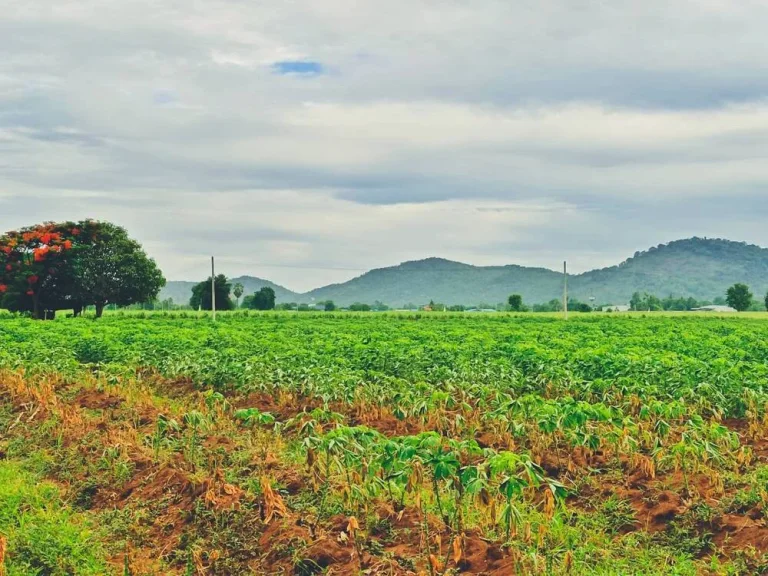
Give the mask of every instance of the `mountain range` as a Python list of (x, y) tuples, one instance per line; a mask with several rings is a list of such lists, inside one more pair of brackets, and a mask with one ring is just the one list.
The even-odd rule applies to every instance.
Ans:
[[(439, 258), (428, 258), (385, 268), (374, 269), (346, 282), (321, 287), (306, 293), (297, 293), (267, 280), (246, 276), (231, 279), (232, 283), (242, 282), (246, 294), (251, 294), (263, 286), (273, 287), (278, 302), (306, 302), (332, 300), (338, 305), (345, 306), (356, 302), (371, 303), (379, 301), (394, 307), (412, 304), (421, 305), (432, 300), (443, 303), (469, 305), (504, 302), (511, 293), (521, 294), (526, 303), (542, 303), (562, 296), (563, 273), (548, 269), (515, 265), (493, 266), (476, 266)], [(635, 254), (618, 265), (568, 276), (569, 295), (584, 302), (594, 297), (596, 304), (626, 304), (636, 290), (660, 296), (691, 296), (700, 300), (711, 300), (724, 294), (728, 287), (737, 282), (747, 283), (758, 297), (768, 291), (768, 249), (745, 243), (720, 239), (692, 238), (663, 244)], [(194, 282), (170, 281), (160, 294), (160, 299), (171, 298), (177, 303), (187, 303)]]

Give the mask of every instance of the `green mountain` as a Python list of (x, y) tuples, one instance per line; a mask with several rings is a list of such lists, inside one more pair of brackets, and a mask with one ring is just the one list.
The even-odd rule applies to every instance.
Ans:
[[(292, 302), (301, 301), (300, 295), (284, 287), (267, 280), (255, 277), (247, 276), (242, 276), (235, 278), (231, 278), (230, 282), (233, 286), (238, 283), (242, 284), (244, 288), (244, 292), (243, 297), (254, 293), (263, 287), (271, 287), (275, 292), (277, 302)], [(162, 301), (171, 297), (176, 304), (188, 304), (192, 294), (192, 289), (198, 283), (185, 281), (169, 281), (160, 293), (159, 297)]]
[(523, 294), (528, 302), (535, 296), (550, 300), (562, 284), (562, 276), (543, 268), (528, 268), (515, 265), (484, 267), (479, 267), (438, 258), (429, 258), (424, 260), (407, 262), (394, 267), (373, 270), (347, 282), (323, 287), (307, 293), (318, 302), (329, 299), (342, 306), (357, 302), (373, 303), (376, 299), (391, 306), (401, 306), (409, 303), (420, 305), (427, 303), (431, 300), (448, 304), (476, 304), (481, 302), (495, 304), (506, 300), (509, 294), (516, 292)]
[[(357, 302), (372, 303), (378, 300), (396, 308), (409, 303), (422, 305), (432, 300), (443, 303), (472, 305), (505, 302), (510, 293), (520, 293), (526, 303), (542, 303), (562, 296), (562, 273), (546, 269), (513, 265), (499, 266), (475, 266), (438, 258), (428, 258), (423, 260), (407, 262), (391, 267), (372, 270), (347, 282), (325, 286), (301, 295), (265, 280), (249, 277), (235, 278), (232, 282), (242, 282), (248, 295), (263, 286), (274, 287), (278, 302), (303, 302), (333, 300), (337, 305), (344, 306)], [(725, 295), (726, 288), (739, 281), (749, 285), (756, 297), (762, 298), (768, 288), (768, 249), (744, 243), (718, 239), (691, 238), (660, 245), (643, 252), (639, 252), (619, 265), (569, 276), (569, 295), (586, 302), (593, 296), (597, 303), (627, 304), (635, 291), (646, 292), (660, 296), (691, 296), (700, 300), (709, 300)], [(173, 297), (175, 302), (187, 302), (194, 282), (169, 282), (160, 297)]]
[(698, 299), (712, 299), (725, 296), (727, 288), (737, 282), (742, 282), (750, 286), (755, 296), (762, 299), (768, 289), (768, 249), (746, 243), (717, 239), (692, 238), (660, 245), (638, 253), (617, 266), (592, 271), (573, 277), (573, 295), (582, 298), (594, 295), (599, 302), (627, 302), (634, 291), (643, 291), (660, 296), (692, 296)]
[[(756, 296), (762, 297), (768, 289), (768, 249), (728, 240), (692, 238), (664, 244), (636, 254), (619, 265), (569, 276), (569, 295), (585, 302), (592, 296), (597, 303), (626, 304), (635, 291), (647, 292), (662, 297), (670, 295), (710, 300), (724, 295), (728, 287), (737, 281), (749, 284)], [(338, 305), (379, 300), (392, 306), (400, 306), (407, 303), (423, 304), (431, 300), (448, 304), (504, 303), (510, 293), (519, 293), (527, 303), (539, 303), (562, 297), (562, 274), (548, 269), (524, 267), (514, 265), (477, 267), (435, 257), (371, 271), (347, 282), (316, 289), (307, 295), (318, 300), (331, 299)]]

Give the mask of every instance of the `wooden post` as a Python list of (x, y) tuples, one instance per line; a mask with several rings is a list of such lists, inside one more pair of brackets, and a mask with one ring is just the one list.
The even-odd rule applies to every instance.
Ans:
[(212, 318), (215, 323), (216, 319), (216, 307), (215, 284), (215, 269), (214, 258), (212, 255), (211, 259), (212, 271), (212, 287), (211, 285), (212, 293)]
[(568, 262), (564, 261), (563, 272), (564, 270), (564, 288), (563, 297), (564, 319), (567, 320), (568, 318), (568, 306), (567, 283), (567, 263)]

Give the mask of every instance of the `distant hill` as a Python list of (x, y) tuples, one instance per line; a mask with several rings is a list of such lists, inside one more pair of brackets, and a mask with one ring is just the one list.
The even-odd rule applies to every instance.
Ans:
[(575, 277), (573, 284), (574, 295), (585, 297), (592, 294), (596, 296), (598, 301), (627, 301), (635, 290), (645, 291), (663, 297), (671, 294), (675, 296), (692, 296), (698, 299), (711, 299), (725, 295), (727, 288), (737, 282), (742, 282), (750, 286), (756, 297), (762, 299), (768, 289), (768, 249), (746, 243), (717, 239), (692, 238), (676, 241), (640, 252), (617, 266), (591, 271)]
[[(768, 289), (768, 249), (729, 240), (692, 238), (658, 246), (637, 254), (618, 265), (569, 277), (569, 295), (584, 301), (594, 296), (597, 303), (628, 303), (634, 291), (644, 291), (661, 296), (692, 296), (701, 300), (723, 296), (728, 287), (737, 281), (749, 284), (756, 296), (762, 297)], [(424, 260), (408, 262), (392, 267), (373, 270), (347, 282), (317, 289), (307, 294), (317, 300), (332, 299), (338, 305), (379, 300), (392, 306), (400, 306), (407, 303), (423, 304), (431, 300), (448, 304), (504, 303), (510, 293), (520, 293), (527, 303), (539, 303), (562, 297), (562, 274), (548, 269), (525, 267), (515, 265), (479, 267), (437, 258), (429, 258)]]
[(528, 268), (515, 265), (486, 267), (479, 267), (438, 258), (431, 258), (423, 260), (407, 262), (394, 267), (373, 270), (347, 282), (323, 287), (307, 293), (318, 302), (329, 299), (342, 306), (355, 302), (371, 303), (378, 300), (392, 306), (401, 306), (408, 303), (425, 304), (431, 300), (448, 304), (476, 304), (481, 302), (494, 304), (506, 300), (510, 293), (519, 292), (530, 300), (534, 297), (550, 300), (562, 284), (562, 276), (550, 270), (542, 268)]
[[(540, 303), (562, 296), (562, 273), (546, 269), (513, 265), (499, 266), (475, 266), (438, 258), (428, 258), (423, 260), (407, 262), (391, 267), (372, 270), (347, 282), (322, 287), (300, 295), (265, 280), (245, 277), (231, 281), (244, 283), (248, 295), (265, 284), (274, 287), (279, 302), (300, 302), (332, 300), (341, 307), (356, 302), (372, 303), (377, 300), (396, 307), (410, 303), (421, 305), (431, 300), (448, 304), (493, 304), (506, 301), (509, 294), (520, 293), (526, 303)], [(700, 300), (710, 300), (724, 295), (727, 288), (735, 282), (743, 282), (749, 285), (756, 296), (762, 298), (768, 288), (768, 249), (744, 243), (718, 239), (693, 238), (664, 244), (636, 254), (619, 265), (569, 277), (569, 295), (585, 301), (594, 296), (597, 303), (627, 304), (634, 291), (644, 291), (661, 296), (691, 296)], [(193, 283), (171, 282), (164, 292), (185, 296), (174, 301), (185, 302), (189, 297)]]
[[(242, 276), (235, 278), (231, 278), (230, 282), (233, 286), (238, 283), (242, 284), (244, 288), (244, 296), (252, 294), (265, 286), (271, 287), (275, 292), (277, 302), (293, 302), (300, 301), (300, 295), (270, 281), (255, 277), (247, 276)], [(192, 294), (192, 289), (198, 283), (185, 281), (169, 281), (162, 290), (159, 296), (161, 300), (172, 298), (175, 304), (188, 304)]]

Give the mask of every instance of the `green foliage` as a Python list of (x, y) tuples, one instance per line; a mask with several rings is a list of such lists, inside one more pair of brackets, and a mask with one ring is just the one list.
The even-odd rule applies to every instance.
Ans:
[(269, 287), (262, 287), (259, 291), (245, 299), (243, 303), (244, 307), (257, 310), (271, 310), (275, 308), (275, 293), (273, 289)]
[(563, 305), (561, 300), (557, 299), (553, 299), (548, 302), (544, 304), (537, 304), (532, 307), (534, 312), (559, 312), (563, 310)]
[(109, 572), (102, 556), (102, 552), (93, 532), (83, 518), (72, 512), (61, 499), (58, 488), (53, 483), (43, 482), (11, 461), (0, 461), (0, 534), (6, 535), (8, 542), (6, 565), (9, 576), (35, 576), (39, 575), (66, 576), (71, 574), (100, 576)]
[[(236, 308), (240, 308), (240, 299), (244, 292), (244, 287), (242, 283), (236, 281), (233, 288), (233, 294), (236, 300)], [(274, 290), (273, 293), (274, 295)]]
[(508, 299), (508, 304), (511, 311), (521, 311), (523, 307), (523, 300), (521, 294), (511, 294)]
[[(234, 292), (234, 288), (239, 284), (243, 286), (243, 295), (248, 295), (257, 292), (264, 287), (270, 287), (275, 291), (276, 299), (276, 303), (297, 302), (301, 300), (300, 295), (279, 285), (264, 279), (250, 276), (241, 276), (229, 279), (233, 286), (233, 296), (235, 296)], [(178, 303), (188, 303), (192, 294), (192, 290), (196, 284), (195, 282), (181, 281), (169, 281), (159, 294), (161, 300), (171, 298)]]
[[(45, 549), (79, 565), (39, 573), (103, 573), (98, 545), (76, 545), (89, 540), (86, 518), (97, 518), (113, 559), (113, 541), (137, 551), (153, 541), (145, 536), (170, 530), (178, 516), (154, 515), (177, 496), (192, 506), (182, 512), (180, 536), (159, 543), (164, 547), (159, 571), (200, 571), (200, 562), (217, 573), (267, 572), (260, 559), (315, 571), (314, 534), (333, 532), (350, 554), (374, 555), (368, 565), (387, 559), (387, 553), (397, 542), (423, 542), (423, 548), (402, 553), (405, 562), (420, 570), (441, 534), (443, 556), (463, 533), (471, 543), (477, 534), (518, 574), (759, 574), (766, 562), (747, 553), (720, 555), (723, 514), (759, 515), (766, 499), (766, 468), (742, 444), (751, 435), (735, 433), (732, 423), (762, 426), (768, 404), (768, 346), (765, 345), (765, 320), (741, 317), (577, 315), (568, 323), (545, 315), (225, 313), (215, 325), (203, 314), (106, 315), (101, 323), (62, 318), (46, 325), (23, 318), (3, 316), (0, 320), (0, 371), (8, 375), (13, 398), (0, 404), (4, 458), (25, 458), (25, 467), (67, 482), (68, 500), (89, 511), (73, 515), (55, 488), (14, 464), (4, 478), (0, 461), (0, 533), (9, 534), (12, 550), (25, 550), (13, 560), (44, 557)], [(95, 495), (129, 480), (156, 477), (155, 471), (173, 472), (161, 490), (132, 487), (133, 498), (118, 512), (104, 513)], [(62, 515), (56, 529), (33, 533), (46, 546), (34, 550), (22, 531), (33, 524), (7, 518), (37, 514), (50, 501), (46, 514)], [(53, 408), (35, 412), (37, 401), (25, 402), (13, 372), (22, 372), (29, 384), (49, 378), (60, 385), (34, 389)], [(270, 484), (290, 513), (290, 520), (263, 528)], [(214, 501), (243, 493), (237, 507), (218, 507)], [(278, 535), (267, 551), (252, 530)], [(359, 533), (340, 535), (352, 515), (360, 521)], [(282, 528), (308, 536), (279, 540)], [(20, 503), (14, 493), (45, 491)], [(666, 529), (646, 531), (649, 522), (666, 522)], [(198, 487), (179, 490), (174, 478)], [(441, 570), (444, 575), (462, 568), (450, 563)]]
[(752, 304), (753, 296), (746, 284), (738, 283), (727, 289), (726, 300), (728, 305), (740, 312), (748, 310)]
[[(197, 284), (192, 290), (192, 296), (189, 303), (192, 309), (212, 310), (212, 306), (211, 277)], [(232, 287), (225, 275), (220, 274), (216, 276), (214, 283), (217, 310), (232, 310), (236, 306), (230, 297)]]
[(125, 229), (109, 223), (99, 223), (98, 234), (92, 243), (77, 250), (73, 265), (74, 282), (75, 290), (73, 298), (79, 305), (94, 305), (96, 309), (96, 316), (100, 317), (104, 308), (108, 303), (123, 306), (154, 300), (166, 282), (155, 262), (147, 256), (140, 245), (129, 237)]
[(636, 526), (637, 520), (635, 510), (627, 500), (621, 498), (614, 494), (607, 498), (601, 505), (600, 512), (605, 520), (607, 529), (614, 534), (619, 534)]
[(662, 301), (656, 295), (645, 293), (635, 292), (630, 300), (630, 306), (632, 310), (639, 311), (659, 311), (664, 309)]

